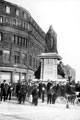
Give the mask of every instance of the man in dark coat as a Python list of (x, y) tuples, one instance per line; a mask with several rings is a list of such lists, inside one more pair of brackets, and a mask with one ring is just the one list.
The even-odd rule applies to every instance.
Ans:
[(38, 103), (38, 90), (36, 85), (35, 85), (32, 92), (32, 104), (34, 104), (36, 106)]
[(40, 82), (39, 85), (39, 98), (41, 98), (42, 90), (42, 82)]
[(1, 85), (1, 102), (3, 97), (4, 97), (4, 102), (7, 98), (8, 85), (6, 82), (6, 81), (5, 79)]
[(45, 91), (46, 91), (44, 86), (42, 86), (42, 102), (44, 102), (45, 95)]
[(11, 99), (11, 97), (13, 89), (14, 89), (11, 83), (9, 83), (8, 92), (8, 96), (10, 101)]
[(25, 103), (25, 100), (27, 91), (27, 87), (25, 83), (26, 82), (22, 82), (21, 87), (20, 85), (19, 97), (18, 98), (20, 104), (22, 102)]
[(52, 83), (49, 81), (48, 80), (47, 87), (47, 103), (51, 103), (51, 89)]
[(17, 98), (19, 97), (19, 91), (20, 93), (21, 84), (19, 80), (16, 86), (16, 90)]

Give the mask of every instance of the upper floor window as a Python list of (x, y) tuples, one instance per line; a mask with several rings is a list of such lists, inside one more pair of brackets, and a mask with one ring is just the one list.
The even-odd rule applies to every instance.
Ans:
[(0, 41), (2, 41), (2, 33), (0, 31)]
[(22, 45), (25, 45), (25, 38), (22, 38)]
[(0, 23), (3, 23), (3, 18), (4, 17), (0, 16)]
[(15, 44), (19, 44), (19, 36), (15, 36), (14, 34), (14, 42)]
[(9, 18), (7, 17), (6, 16), (5, 21), (8, 25), (9, 23)]
[(19, 16), (19, 10), (16, 10), (16, 15)]
[(15, 27), (16, 23), (16, 19), (13, 19), (12, 23)]
[(27, 59), (26, 54), (22, 54), (22, 64), (26, 65)]
[(27, 17), (26, 13), (24, 11), (23, 13), (23, 18), (26, 19)]
[(16, 26), (20, 25), (19, 24), (18, 20), (16, 20)]
[(25, 28), (25, 24), (26, 23), (22, 22), (22, 28)]
[(19, 37), (19, 45), (23, 44), (22, 43), (22, 37)]
[(32, 66), (32, 56), (30, 54), (29, 59), (29, 65)]
[(14, 63), (16, 64), (20, 64), (20, 53), (19, 52), (15, 52), (14, 55)]
[(28, 40), (26, 38), (25, 42), (26, 48), (28, 45)]
[(8, 6), (6, 6), (6, 13), (10, 13), (10, 7)]
[(12, 44), (13, 42), (14, 44), (14, 38), (15, 38), (13, 34), (11, 37)]
[(18, 22), (19, 27), (21, 27), (21, 21), (19, 19)]
[(9, 63), (10, 61), (10, 51), (6, 50), (3, 50), (3, 60), (5, 63)]

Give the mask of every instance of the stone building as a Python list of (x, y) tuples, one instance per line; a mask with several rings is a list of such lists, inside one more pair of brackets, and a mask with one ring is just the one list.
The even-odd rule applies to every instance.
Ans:
[(7, 82), (15, 82), (15, 83), (19, 80), (26, 80), (32, 78), (33, 75), (35, 70), (38, 68), (40, 60), (38, 60), (40, 59), (36, 56), (45, 51), (45, 34), (43, 31), (32, 17), (28, 11), (21, 7), (6, 1), (2, 0), (0, 0), (0, 82), (2, 82), (4, 78), (5, 80), (6, 78)]

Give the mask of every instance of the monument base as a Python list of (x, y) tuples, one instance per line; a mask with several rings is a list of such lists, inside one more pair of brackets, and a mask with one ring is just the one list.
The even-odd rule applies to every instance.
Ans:
[(41, 78), (40, 79), (44, 81), (50, 80), (53, 81), (57, 81), (57, 67), (58, 61), (62, 59), (57, 53), (41, 53), (43, 54), (39, 55), (39, 57), (41, 60)]

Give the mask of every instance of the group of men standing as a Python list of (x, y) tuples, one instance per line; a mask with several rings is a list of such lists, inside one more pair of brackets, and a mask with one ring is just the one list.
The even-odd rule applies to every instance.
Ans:
[(4, 101), (8, 99), (11, 100), (12, 89), (13, 90), (14, 89), (11, 83), (8, 84), (5, 79), (4, 81), (3, 79), (3, 83), (1, 83), (0, 88), (0, 98), (1, 102), (3, 99)]
[(56, 86), (52, 85), (52, 83), (50, 82), (47, 83), (47, 85), (42, 83), (43, 82), (40, 82), (36, 84), (27, 84), (24, 82), (20, 82), (22, 83), (18, 82), (16, 86), (16, 93), (19, 103), (23, 102), (24, 103), (26, 99), (30, 100), (28, 98), (32, 97), (32, 100), (30, 102), (35, 105), (39, 104), (38, 103), (38, 98), (43, 100), (41, 101), (44, 103), (46, 97), (47, 99), (47, 103), (51, 103), (49, 104), (53, 103), (54, 105), (57, 96), (56, 93)]

